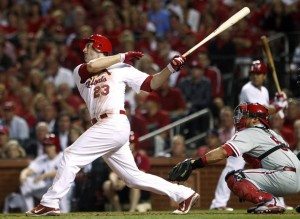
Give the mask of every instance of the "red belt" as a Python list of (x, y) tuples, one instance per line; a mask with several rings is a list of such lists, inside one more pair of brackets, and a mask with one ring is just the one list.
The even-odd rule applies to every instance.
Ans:
[[(99, 116), (101, 120), (102, 119), (109, 117), (108, 116), (107, 112), (106, 114), (105, 112), (104, 114), (102, 114)], [(93, 125), (98, 122), (97, 118), (93, 118), (91, 121), (92, 125)], [(126, 111), (125, 110), (121, 110), (120, 109), (119, 114), (123, 114), (126, 115)]]
[(284, 166), (283, 171), (289, 171), (296, 172), (296, 168), (292, 167), (285, 167)]

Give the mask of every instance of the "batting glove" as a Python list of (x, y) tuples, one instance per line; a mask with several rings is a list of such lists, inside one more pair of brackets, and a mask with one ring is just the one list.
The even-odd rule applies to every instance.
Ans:
[(280, 110), (288, 107), (287, 95), (283, 92), (277, 92), (275, 95), (274, 102), (275, 106), (278, 111)]
[(142, 52), (136, 51), (128, 51), (130, 52), (122, 53), (121, 54), (120, 61), (127, 64), (132, 64), (133, 61), (136, 60), (140, 59), (144, 54)]
[(171, 73), (177, 72), (178, 71), (184, 66), (186, 59), (186, 58), (182, 56), (177, 55), (175, 56), (174, 56), (170, 63), (167, 66), (167, 67)]

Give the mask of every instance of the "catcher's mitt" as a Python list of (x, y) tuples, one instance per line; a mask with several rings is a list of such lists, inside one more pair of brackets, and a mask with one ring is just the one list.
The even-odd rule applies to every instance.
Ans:
[(191, 164), (192, 159), (190, 158), (179, 163), (170, 170), (168, 178), (171, 181), (186, 181), (189, 177), (192, 172), (193, 168), (192, 167), (192, 162)]

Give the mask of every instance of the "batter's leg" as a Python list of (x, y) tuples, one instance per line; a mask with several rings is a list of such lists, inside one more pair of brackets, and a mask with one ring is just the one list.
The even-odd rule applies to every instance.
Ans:
[(67, 193), (72, 185), (76, 175), (82, 167), (90, 163), (96, 159), (111, 151), (116, 150), (122, 146), (128, 139), (129, 133), (119, 133), (114, 130), (110, 130), (111, 125), (108, 123), (100, 123), (93, 126), (84, 133), (70, 146), (64, 150), (63, 156), (61, 161), (55, 178), (53, 184), (42, 198), (41, 203), (44, 206), (52, 208), (59, 208), (59, 202)]
[(126, 184), (130, 187), (153, 192), (155, 193), (169, 196), (175, 202), (179, 203), (185, 200), (195, 193), (192, 189), (189, 188), (182, 185), (178, 185), (167, 181), (160, 177), (151, 174), (145, 173), (137, 168), (135, 161), (128, 144), (122, 146), (119, 150), (111, 154), (106, 154), (108, 155), (103, 156), (104, 159), (114, 172), (118, 174), (120, 178), (122, 178)]

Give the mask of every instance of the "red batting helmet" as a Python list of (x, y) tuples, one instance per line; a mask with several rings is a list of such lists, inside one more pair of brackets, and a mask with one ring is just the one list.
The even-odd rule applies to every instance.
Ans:
[(269, 128), (268, 113), (268, 109), (262, 105), (258, 103), (242, 103), (235, 108), (234, 113), (234, 124), (237, 131), (240, 131), (246, 128), (246, 119), (251, 118), (258, 118), (262, 124)]
[(88, 43), (92, 43), (92, 46), (97, 52), (110, 53), (112, 52), (112, 46), (110, 40), (106, 37), (99, 34), (92, 34), (88, 39), (84, 39), (83, 42), (85, 46), (87, 42)]
[(253, 61), (251, 66), (250, 69), (250, 73), (263, 74), (267, 74), (268, 70), (268, 68), (266, 64), (260, 60), (256, 60), (254, 61)]

